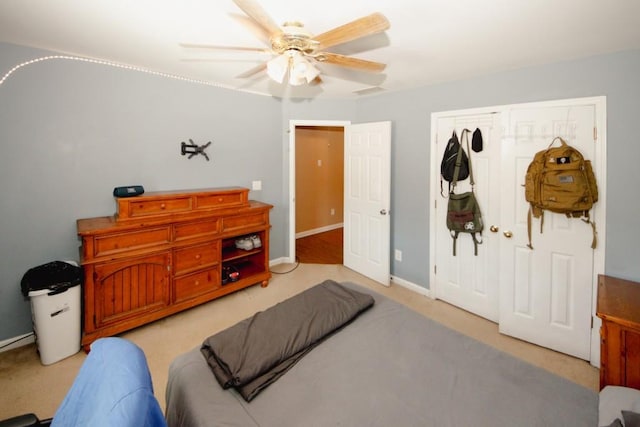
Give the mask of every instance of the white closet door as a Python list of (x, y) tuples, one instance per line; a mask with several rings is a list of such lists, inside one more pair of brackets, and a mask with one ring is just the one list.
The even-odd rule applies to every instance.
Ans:
[[(437, 270), (436, 297), (471, 312), (493, 321), (498, 321), (498, 271), (499, 261), (497, 257), (499, 240), (489, 229), (494, 224), (498, 224), (500, 212), (500, 114), (444, 116), (437, 121), (437, 149), (438, 169), (433, 178), (439, 180), (440, 160), (454, 128), (460, 140), (464, 127), (472, 131), (480, 129), (483, 139), (483, 150), (477, 153), (472, 151), (466, 154), (471, 155), (475, 187), (475, 194), (482, 213), (485, 229), (482, 233), (482, 244), (478, 246), (478, 255), (474, 256), (474, 245), (470, 235), (461, 232), (457, 240), (455, 258), (453, 254), (453, 240), (446, 225), (447, 205), (448, 199), (436, 193), (434, 202), (437, 206), (436, 230), (435, 234), (437, 250), (435, 254)], [(457, 184), (456, 194), (471, 190), (470, 178)], [(443, 181), (443, 195), (448, 196), (448, 183)], [(466, 153), (466, 142), (461, 141)], [(471, 133), (468, 141), (472, 142)]]
[[(440, 113), (433, 114), (432, 123), (432, 167), (431, 252), (432, 271), (430, 277), (434, 296), (478, 315), (499, 323), (500, 332), (586, 360), (598, 358), (591, 345), (595, 278), (603, 270), (604, 260), (605, 173), (606, 151), (604, 138), (597, 140), (597, 122), (602, 128), (606, 117), (604, 101), (600, 97)], [(568, 219), (564, 215), (545, 212), (543, 233), (540, 235), (540, 221), (534, 218), (532, 230), (533, 250), (527, 247), (527, 205), (524, 194), (524, 181), (527, 167), (537, 152), (547, 148), (555, 136), (561, 136), (593, 163), (599, 187), (600, 200), (591, 215), (599, 225), (599, 250), (591, 250), (592, 230), (590, 225), (578, 219)], [(440, 196), (440, 162), (447, 141), (454, 128), (459, 134), (464, 127), (481, 129), (484, 137), (484, 151), (472, 154), (477, 194), (484, 221), (483, 244), (479, 246), (477, 258), (473, 254), (473, 245), (469, 236), (459, 235), (457, 256), (453, 257), (451, 239), (446, 224), (447, 200)]]
[(527, 223), (528, 205), (524, 196), (524, 180), (527, 168), (536, 152), (547, 148), (555, 136), (561, 136), (571, 145), (580, 150), (586, 159), (595, 160), (594, 130), (595, 126), (595, 107), (591, 105), (544, 108), (517, 108), (508, 112), (508, 128), (502, 145), (503, 155), (503, 197), (501, 201), (501, 224), (505, 232), (511, 232), (511, 238), (502, 237), (500, 256), (500, 332), (587, 360), (590, 355), (591, 313), (593, 270), (592, 230), (590, 225), (578, 219), (568, 219), (565, 215), (545, 212), (543, 234), (540, 233), (540, 219), (534, 219), (532, 225), (533, 250), (528, 248)]

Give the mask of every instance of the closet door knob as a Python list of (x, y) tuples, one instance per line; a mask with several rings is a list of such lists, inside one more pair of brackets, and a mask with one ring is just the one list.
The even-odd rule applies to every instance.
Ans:
[(493, 225), (491, 226), (490, 227), (490, 231), (494, 233), (498, 232), (499, 230), (499, 228), (497, 226)]
[(387, 213), (386, 209), (382, 209), (381, 211), (380, 209), (380, 214), (382, 215), (386, 215)]
[(506, 238), (511, 238), (513, 235), (514, 234), (510, 231), (506, 231), (503, 233)]

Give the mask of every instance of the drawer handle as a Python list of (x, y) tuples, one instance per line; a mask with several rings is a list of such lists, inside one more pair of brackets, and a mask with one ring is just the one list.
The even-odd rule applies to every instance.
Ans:
[(198, 254), (194, 257), (198, 260), (201, 258), (201, 254)]
[(199, 280), (196, 280), (195, 282), (195, 286), (198, 286), (200, 284)]
[(161, 209), (165, 209), (166, 208), (166, 204), (164, 203), (163, 202), (160, 206)]

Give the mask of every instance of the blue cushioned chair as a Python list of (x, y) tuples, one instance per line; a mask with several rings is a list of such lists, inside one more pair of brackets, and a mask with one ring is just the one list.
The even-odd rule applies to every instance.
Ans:
[(102, 338), (92, 343), (90, 353), (84, 362), (72, 386), (52, 419), (39, 421), (34, 414), (24, 415), (0, 422), (0, 427), (33, 425), (59, 427), (83, 426), (153, 427), (166, 425), (162, 411), (154, 396), (151, 378), (145, 356), (142, 350), (134, 344), (121, 338)]

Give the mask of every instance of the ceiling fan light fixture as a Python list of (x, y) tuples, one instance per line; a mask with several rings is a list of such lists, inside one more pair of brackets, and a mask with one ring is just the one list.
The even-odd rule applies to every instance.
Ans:
[(290, 59), (288, 55), (279, 55), (267, 62), (267, 73), (271, 79), (279, 83), (283, 83), (285, 77), (289, 69), (289, 59)]
[(295, 49), (291, 49), (267, 62), (267, 73), (271, 79), (281, 84), (287, 79), (288, 83), (293, 86), (299, 86), (307, 83), (311, 83), (315, 78), (319, 76), (320, 72), (301, 52)]
[(290, 54), (291, 56), (289, 75), (289, 84), (296, 86), (306, 83), (312, 82), (321, 72), (306, 58), (299, 51), (295, 51)]

